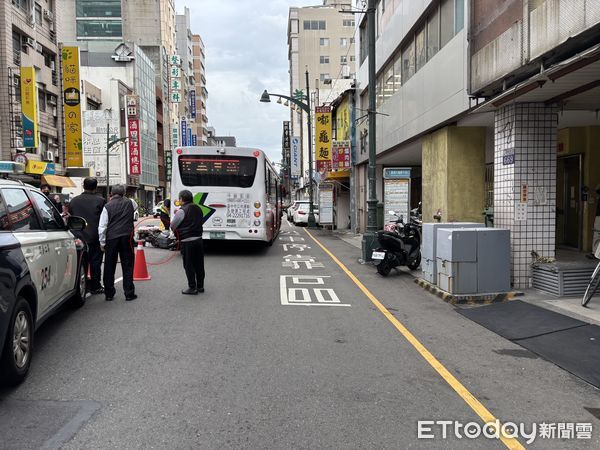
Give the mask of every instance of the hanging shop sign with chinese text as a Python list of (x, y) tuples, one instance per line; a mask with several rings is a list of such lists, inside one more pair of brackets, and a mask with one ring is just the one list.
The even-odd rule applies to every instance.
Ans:
[(178, 55), (171, 55), (169, 59), (170, 65), (170, 97), (171, 103), (180, 103), (182, 99), (181, 88), (181, 61), (181, 57)]
[(331, 170), (331, 158), (332, 136), (332, 127), (331, 108), (327, 106), (328, 107), (315, 107), (315, 128), (316, 134), (315, 138), (317, 171), (322, 173)]
[(38, 148), (38, 123), (37, 119), (38, 115), (37, 106), (36, 80), (34, 67), (21, 67), (20, 72), (20, 79), (22, 116), (23, 146), (29, 148)]
[(79, 58), (79, 47), (73, 46), (67, 46), (62, 48), (63, 96), (66, 162), (67, 167), (83, 167), (83, 160), (82, 124), (81, 111), (80, 75)]
[(351, 167), (351, 145), (350, 141), (333, 141), (332, 148), (332, 171), (349, 171)]
[(192, 119), (195, 119), (197, 116), (196, 94), (196, 90), (190, 90), (189, 94), (190, 110), (190, 115)]
[(181, 117), (181, 146), (188, 146), (188, 128), (187, 121), (185, 117)]
[[(136, 114), (139, 109), (139, 97), (134, 95), (127, 95), (127, 106), (128, 114), (127, 123), (129, 140), (128, 138), (129, 160), (129, 171), (130, 175), (141, 175), (141, 147), (140, 132), (139, 115)], [(135, 109), (136, 115), (130, 115), (129, 112)]]

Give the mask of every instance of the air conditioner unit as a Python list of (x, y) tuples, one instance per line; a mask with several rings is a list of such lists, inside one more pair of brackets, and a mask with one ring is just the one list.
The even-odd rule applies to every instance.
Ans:
[(50, 10), (44, 9), (43, 12), (43, 16), (45, 20), (49, 21), (53, 21), (54, 19), (54, 15), (52, 11)]
[(51, 95), (52, 96), (48, 96), (47, 101), (47, 102), (49, 105), (56, 106), (57, 104), (57, 100), (55, 96)]
[(39, 43), (36, 42), (35, 44), (35, 48), (38, 53), (42, 53), (43, 51), (43, 46)]
[(54, 160), (54, 152), (50, 151), (46, 151), (43, 156), (45, 161), (49, 161), (53, 162)]
[(31, 46), (29, 47), (35, 48), (36, 43), (35, 39), (31, 38), (32, 37), (27, 37), (25, 40), (26, 45)]

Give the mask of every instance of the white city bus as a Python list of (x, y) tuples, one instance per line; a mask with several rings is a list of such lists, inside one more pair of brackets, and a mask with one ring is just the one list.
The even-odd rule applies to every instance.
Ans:
[[(279, 177), (273, 166), (263, 152), (257, 149), (230, 147), (208, 147), (185, 147), (177, 148), (173, 160), (171, 188), (171, 197), (175, 205), (180, 191), (186, 189), (193, 193), (195, 201), (203, 210), (204, 229), (203, 238), (213, 240), (244, 240), (261, 241), (271, 244), (278, 235), (281, 223), (281, 193)], [(170, 211), (173, 215), (177, 206)]]

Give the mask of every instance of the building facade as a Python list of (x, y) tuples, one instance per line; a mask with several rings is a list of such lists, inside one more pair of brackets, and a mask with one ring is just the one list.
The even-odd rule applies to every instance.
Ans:
[[(289, 11), (287, 36), (288, 42), (288, 54), (290, 81), (290, 96), (301, 98), (307, 96), (305, 71), (309, 73), (310, 94), (315, 106), (332, 102), (338, 96), (329, 92), (337, 89), (342, 93), (345, 89), (336, 88), (337, 80), (354, 78), (355, 68), (355, 38), (356, 30), (354, 13), (342, 14), (341, 11), (352, 9), (352, 2), (348, 0), (340, 1), (324, 0), (322, 5), (306, 7), (291, 7)], [(308, 138), (307, 119), (305, 113), (291, 111), (291, 135), (300, 137), (302, 142), (302, 175), (300, 182), (301, 186), (307, 185), (308, 175)]]
[[(192, 125), (193, 133), (198, 136), (198, 145), (208, 145), (208, 122), (207, 109), (208, 91), (206, 85), (206, 55), (204, 43), (200, 35), (194, 34), (192, 38), (193, 66), (195, 85), (196, 119)], [(190, 102), (194, 101), (190, 98)]]
[[(560, 259), (563, 248), (587, 253), (593, 245), (593, 223), (599, 195), (594, 190), (600, 184), (599, 152), (594, 143), (600, 126), (597, 111), (599, 87), (592, 73), (598, 73), (600, 54), (600, 2), (596, 0), (573, 2), (557, 0), (517, 0), (504, 2), (451, 0), (409, 1), (377, 2), (376, 80), (370, 82), (367, 69), (366, 17), (358, 16), (359, 38), (356, 56), (360, 64), (357, 73), (358, 111), (367, 110), (369, 89), (375, 89), (377, 108), (376, 148), (377, 154), (377, 199), (385, 203), (384, 168), (411, 168), (411, 207), (422, 201), (423, 221), (484, 221), (484, 213), (493, 225), (511, 230), (512, 282), (515, 287), (529, 287), (532, 282), (531, 263), (537, 258)], [(364, 232), (366, 224), (368, 137), (366, 121), (358, 121), (354, 194), (357, 206), (357, 229)]]
[[(17, 154), (23, 155), (16, 159), (28, 162), (28, 181), (41, 181), (41, 174), (64, 174), (63, 127), (61, 104), (62, 98), (60, 75), (60, 55), (57, 39), (58, 24), (55, 19), (62, 14), (63, 3), (44, 0), (35, 1), (20, 0), (1, 2), (0, 7), (0, 64), (2, 68), (0, 72), (0, 160), (14, 160)], [(22, 107), (23, 82), (27, 84), (27, 90), (31, 96), (29, 105), (35, 107), (29, 119), (35, 122), (35, 129), (23, 129)], [(25, 80), (21, 75), (23, 68), (28, 71)], [(31, 170), (32, 163), (43, 170)], [(31, 139), (25, 140), (26, 135)]]

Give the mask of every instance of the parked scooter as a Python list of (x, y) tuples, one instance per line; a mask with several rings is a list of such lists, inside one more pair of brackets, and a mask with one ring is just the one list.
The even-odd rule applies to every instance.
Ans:
[(393, 268), (406, 265), (410, 270), (415, 270), (420, 266), (421, 258), (421, 224), (417, 209), (411, 211), (411, 218), (408, 223), (404, 223), (403, 216), (389, 210), (389, 214), (397, 217), (397, 220), (387, 225), (385, 229), (377, 232), (377, 238), (381, 246), (373, 251), (372, 258), (377, 268), (378, 273), (383, 276), (387, 276)]

